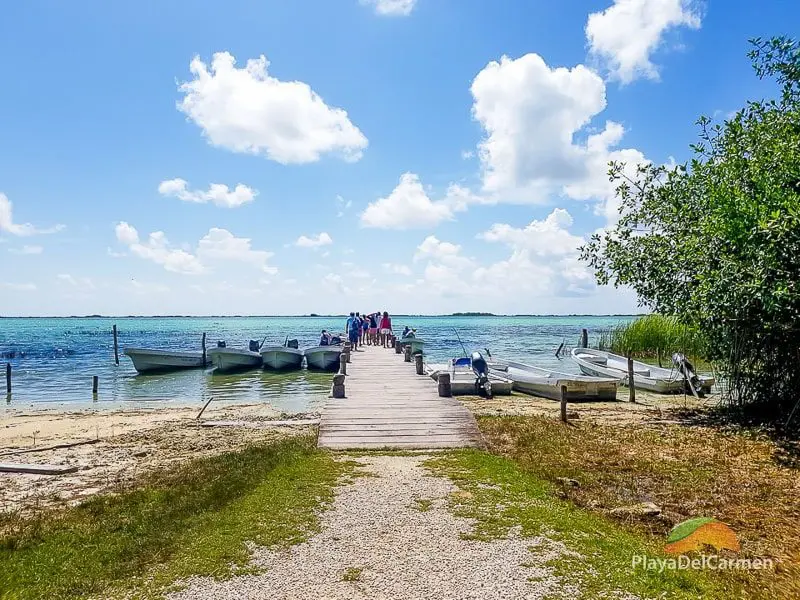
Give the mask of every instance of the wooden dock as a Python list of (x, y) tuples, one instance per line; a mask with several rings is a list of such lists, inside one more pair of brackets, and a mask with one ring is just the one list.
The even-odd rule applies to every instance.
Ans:
[(430, 377), (416, 375), (413, 362), (408, 364), (393, 349), (365, 346), (362, 351), (352, 352), (351, 363), (347, 364), (346, 399), (328, 399), (323, 409), (319, 430), (318, 447), (332, 449), (432, 449), (483, 446), (483, 440), (471, 412), (454, 398), (439, 398), (437, 385)]

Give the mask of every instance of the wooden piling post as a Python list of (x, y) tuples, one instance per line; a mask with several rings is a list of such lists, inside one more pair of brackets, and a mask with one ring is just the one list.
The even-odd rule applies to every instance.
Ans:
[(345, 398), (345, 375), (340, 373), (333, 376), (333, 381), (331, 393), (331, 397), (339, 399)]
[(340, 370), (339, 372), (343, 375), (347, 375), (347, 365), (348, 359), (347, 355), (343, 352), (340, 356)]
[(405, 347), (404, 362), (411, 362), (411, 346), (407, 344)]
[(95, 375), (92, 379), (92, 391), (93, 395), (97, 395), (98, 394), (99, 384), (99, 377)]
[(438, 395), (441, 397), (451, 397), (452, 395), (451, 378), (450, 373), (440, 373), (438, 376)]
[(205, 331), (202, 335), (202, 362), (203, 368), (206, 368), (207, 364), (207, 360), (206, 339), (206, 334)]
[(567, 387), (562, 385), (560, 391), (560, 408), (561, 420), (564, 424), (568, 422), (567, 417)]
[(418, 375), (424, 375), (423, 356), (422, 354), (414, 354), (416, 373)]
[(636, 403), (635, 392), (634, 369), (633, 362), (634, 362), (631, 356), (627, 356), (628, 370), (628, 375), (629, 397), (629, 402)]
[(584, 348), (588, 348), (588, 330), (584, 327), (581, 332), (581, 347)]
[(12, 389), (12, 383), (11, 379), (12, 373), (12, 368), (10, 363), (6, 363), (6, 393), (10, 396)]
[(115, 363), (118, 367), (119, 365), (118, 340), (117, 325), (113, 324), (112, 332), (113, 332), (114, 353), (115, 359)]
[(399, 340), (395, 340), (394, 346), (396, 355), (397, 354), (401, 354), (402, 352), (402, 344)]

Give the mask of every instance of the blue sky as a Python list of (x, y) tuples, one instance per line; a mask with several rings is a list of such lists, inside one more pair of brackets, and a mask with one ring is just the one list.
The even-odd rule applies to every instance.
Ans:
[(746, 54), (748, 37), (798, 33), (800, 5), (789, 1), (614, 0), (550, 3), (521, 0), (331, 0), (113, 3), (97, 1), (18, 3), (6, 8), (0, 27), (0, 48), (4, 56), (0, 102), (0, 315), (134, 314), (290, 314), (386, 308), (399, 312), (430, 313), (477, 310), (505, 313), (619, 313), (637, 310), (630, 292), (596, 287), (590, 273), (577, 261), (576, 247), (592, 232), (613, 224), (616, 204), (605, 177), (607, 160), (670, 162), (687, 160), (699, 114), (721, 118), (750, 99), (772, 94), (771, 87), (753, 76)]

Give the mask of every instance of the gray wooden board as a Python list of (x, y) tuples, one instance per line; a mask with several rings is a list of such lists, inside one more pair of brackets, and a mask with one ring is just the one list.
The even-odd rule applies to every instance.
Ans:
[(402, 356), (383, 348), (366, 347), (364, 352), (353, 353), (345, 383), (345, 399), (328, 399), (322, 411), (318, 442), (319, 447), (335, 449), (391, 448), (414, 449), (468, 447), (483, 446), (483, 441), (473, 416), (460, 402), (451, 398), (439, 398), (437, 383), (428, 377), (416, 375), (413, 363), (405, 363)]
[(80, 468), (78, 466), (62, 465), (38, 464), (10, 463), (0, 463), (0, 472), (15, 473), (40, 474), (47, 475), (57, 475), (75, 472)]

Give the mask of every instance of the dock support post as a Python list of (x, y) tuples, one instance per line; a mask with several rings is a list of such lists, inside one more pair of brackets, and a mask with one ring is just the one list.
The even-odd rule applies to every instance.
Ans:
[(349, 363), (351, 354), (352, 346), (349, 341), (344, 344), (343, 352), (342, 354), (346, 357), (346, 361)]
[(423, 354), (414, 354), (416, 373), (418, 375), (424, 375), (423, 358)]
[(588, 348), (588, 330), (584, 327), (581, 332), (581, 347), (584, 348)]
[(12, 382), (11, 378), (12, 372), (12, 368), (10, 363), (6, 363), (6, 394), (10, 396), (12, 389)]
[(628, 371), (629, 400), (632, 404), (636, 402), (635, 393), (634, 369), (633, 364), (633, 358), (629, 356), (627, 357)]
[(333, 376), (333, 383), (331, 393), (331, 397), (339, 399), (345, 398), (345, 375), (340, 373)]
[(347, 375), (347, 365), (348, 359), (347, 354), (343, 353), (341, 354), (340, 355), (340, 370), (339, 372), (343, 375)]
[(394, 345), (396, 355), (397, 354), (401, 354), (402, 352), (402, 344), (399, 340), (395, 340)]
[(113, 324), (112, 332), (113, 332), (114, 353), (115, 359), (115, 363), (118, 367), (119, 365), (118, 342), (117, 324)]
[(206, 334), (205, 331), (202, 335), (202, 343), (201, 341), (202, 349), (202, 362), (203, 368), (206, 368), (207, 364), (206, 338)]
[(99, 377), (95, 375), (92, 379), (92, 392), (95, 397), (98, 394), (99, 384)]
[(406, 344), (405, 348), (404, 361), (410, 363), (411, 361), (411, 346)]
[(451, 397), (452, 393), (451, 380), (450, 373), (440, 373), (438, 376), (438, 393), (440, 397)]
[(562, 385), (560, 389), (560, 408), (561, 420), (564, 424), (568, 422), (567, 417), (567, 387)]

